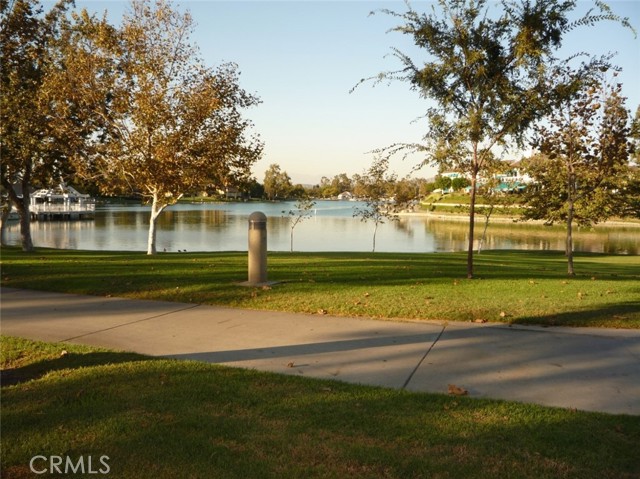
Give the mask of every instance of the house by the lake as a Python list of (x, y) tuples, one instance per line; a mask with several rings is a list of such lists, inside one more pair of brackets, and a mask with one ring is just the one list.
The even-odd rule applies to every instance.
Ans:
[(82, 194), (72, 187), (67, 185), (62, 184), (56, 188), (37, 190), (30, 195), (30, 213), (33, 220), (70, 220), (93, 219), (95, 216), (95, 199), (87, 194)]

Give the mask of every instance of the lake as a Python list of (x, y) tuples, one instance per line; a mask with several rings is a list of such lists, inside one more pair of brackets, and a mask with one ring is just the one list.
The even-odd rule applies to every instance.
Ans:
[[(157, 251), (247, 251), (248, 216), (255, 211), (261, 211), (268, 216), (268, 250), (273, 251), (290, 251), (290, 219), (287, 212), (295, 208), (294, 202), (251, 202), (247, 203), (199, 203), (174, 205), (165, 210), (158, 220)], [(96, 206), (95, 220), (71, 221), (45, 221), (32, 223), (32, 235), (35, 246), (66, 249), (146, 251), (149, 215), (149, 206), (133, 205)], [(311, 217), (298, 224), (294, 231), (294, 251), (371, 251), (374, 225), (353, 217), (354, 207), (363, 207), (364, 203), (341, 201), (318, 201)], [(468, 222), (452, 219), (442, 219), (432, 216), (408, 215), (395, 222), (389, 221), (379, 226), (376, 239), (376, 252), (425, 252), (462, 251), (467, 249)], [(489, 225), (483, 248), (491, 249), (563, 250), (565, 229), (561, 226), (547, 227), (539, 225), (495, 221)], [(590, 229), (578, 229), (574, 236), (575, 251), (634, 254), (640, 253), (640, 226), (629, 225), (616, 227), (600, 226)], [(8, 244), (20, 245), (18, 223), (10, 223), (7, 232)], [(482, 235), (483, 223), (476, 223), (476, 239)]]

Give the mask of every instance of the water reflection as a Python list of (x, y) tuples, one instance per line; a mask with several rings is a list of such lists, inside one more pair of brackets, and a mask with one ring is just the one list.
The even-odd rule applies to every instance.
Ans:
[[(204, 204), (176, 205), (163, 212), (158, 220), (157, 247), (159, 251), (247, 251), (247, 218), (254, 211), (263, 211), (268, 217), (268, 235), (269, 251), (286, 251), (290, 250), (290, 221), (287, 214), (294, 203), (278, 203)], [(34, 244), (38, 246), (68, 249), (145, 251), (150, 213), (147, 206), (111, 206), (96, 209), (95, 221), (33, 222), (32, 229)], [(371, 251), (374, 225), (352, 217), (353, 208), (362, 204), (350, 202), (318, 202), (312, 217), (299, 224), (294, 231), (294, 250), (299, 251)], [(389, 221), (379, 227), (376, 239), (376, 251), (414, 252), (461, 251), (466, 249), (468, 240), (468, 226), (466, 222), (428, 217), (404, 216), (398, 222)], [(492, 223), (488, 228), (482, 249), (562, 250), (564, 246), (564, 228), (560, 226), (549, 227), (511, 223)], [(640, 228), (631, 226), (610, 228), (578, 229), (574, 237), (576, 251), (589, 252), (638, 254), (640, 250)], [(11, 223), (7, 231), (8, 243), (19, 245), (19, 224)], [(476, 248), (483, 231), (483, 222), (476, 225)]]

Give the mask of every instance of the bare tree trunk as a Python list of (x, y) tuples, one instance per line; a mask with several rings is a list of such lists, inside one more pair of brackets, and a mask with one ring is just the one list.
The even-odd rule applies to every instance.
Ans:
[(375, 252), (376, 244), (376, 237), (378, 226), (378, 221), (376, 221), (375, 224), (373, 238), (373, 247), (372, 252)]
[(492, 213), (494, 208), (494, 205), (492, 204), (488, 213), (485, 214), (485, 223), (482, 236), (479, 242), (478, 250), (478, 254), (480, 254), (483, 246), (490, 219)]
[(7, 191), (11, 202), (16, 206), (20, 219), (20, 230), (22, 249), (26, 252), (30, 252), (34, 250), (30, 226), (31, 219), (30, 212), (30, 197), (28, 181), (23, 181), (22, 185), (23, 193), (22, 197), (19, 197), (11, 184), (3, 180), (3, 185)]
[(574, 201), (571, 196), (569, 199), (569, 207), (567, 217), (567, 231), (565, 253), (567, 257), (568, 263), (568, 274), (571, 276), (575, 276), (574, 266), (573, 259), (573, 250), (572, 229), (572, 225), (574, 214)]
[(292, 254), (293, 250), (293, 241), (294, 231), (295, 223), (290, 229), (290, 251)]
[(6, 243), (6, 230), (7, 222), (9, 218), (11, 210), (11, 201), (6, 197), (6, 202), (1, 205), (0, 228), (0, 244), (4, 246)]
[(20, 229), (22, 248), (24, 252), (32, 252), (34, 249), (31, 233), (31, 227), (30, 229), (31, 220), (29, 206), (29, 194), (23, 194), (22, 205), (17, 208), (20, 216)]
[(156, 250), (156, 225), (157, 219), (160, 214), (165, 206), (159, 207), (158, 204), (158, 194), (154, 192), (153, 197), (150, 220), (148, 236), (148, 240), (147, 255), (155, 255), (157, 251)]
[(477, 186), (478, 163), (477, 154), (477, 145), (474, 144), (474, 165), (472, 170), (471, 187), (470, 207), (469, 230), (469, 236), (467, 260), (467, 279), (473, 279), (473, 264), (474, 242), (475, 213), (475, 209)]

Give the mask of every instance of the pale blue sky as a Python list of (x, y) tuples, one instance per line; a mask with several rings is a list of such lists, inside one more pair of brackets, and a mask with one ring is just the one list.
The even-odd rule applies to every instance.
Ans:
[[(399, 68), (398, 60), (389, 55), (391, 47), (397, 47), (419, 60), (421, 52), (411, 45), (408, 37), (386, 31), (397, 24), (397, 20), (384, 14), (368, 15), (371, 11), (386, 8), (405, 11), (402, 1), (235, 1), (191, 0), (176, 3), (177, 7), (190, 9), (197, 24), (193, 39), (198, 45), (206, 65), (213, 66), (223, 61), (234, 61), (240, 66), (242, 87), (260, 97), (263, 103), (247, 113), (265, 143), (265, 156), (254, 168), (254, 175), (262, 183), (265, 169), (272, 163), (277, 163), (297, 183), (318, 183), (322, 176), (362, 173), (372, 161), (371, 150), (399, 142), (418, 142), (428, 127), (423, 120), (417, 120), (425, 111), (427, 103), (405, 83), (385, 84), (364, 84), (349, 94), (360, 79)], [(594, 27), (576, 30), (566, 38), (563, 55), (583, 51), (595, 54), (618, 52), (614, 62), (624, 69), (620, 77), (627, 100), (627, 107), (634, 112), (640, 101), (640, 39), (618, 25), (602, 23)], [(108, 10), (114, 24), (121, 16), (128, 2), (114, 1), (78, 0), (76, 6), (98, 11)], [(629, 17), (635, 28), (640, 32), (640, 0), (609, 0), (609, 4), (619, 16)], [(391, 167), (401, 175), (407, 174), (419, 159), (401, 161), (399, 157)], [(422, 0), (411, 3), (418, 10), (427, 9), (431, 2)], [(427, 177), (434, 175), (434, 169), (423, 169), (416, 175)], [(589, 8), (591, 2), (580, 3), (581, 9)]]

